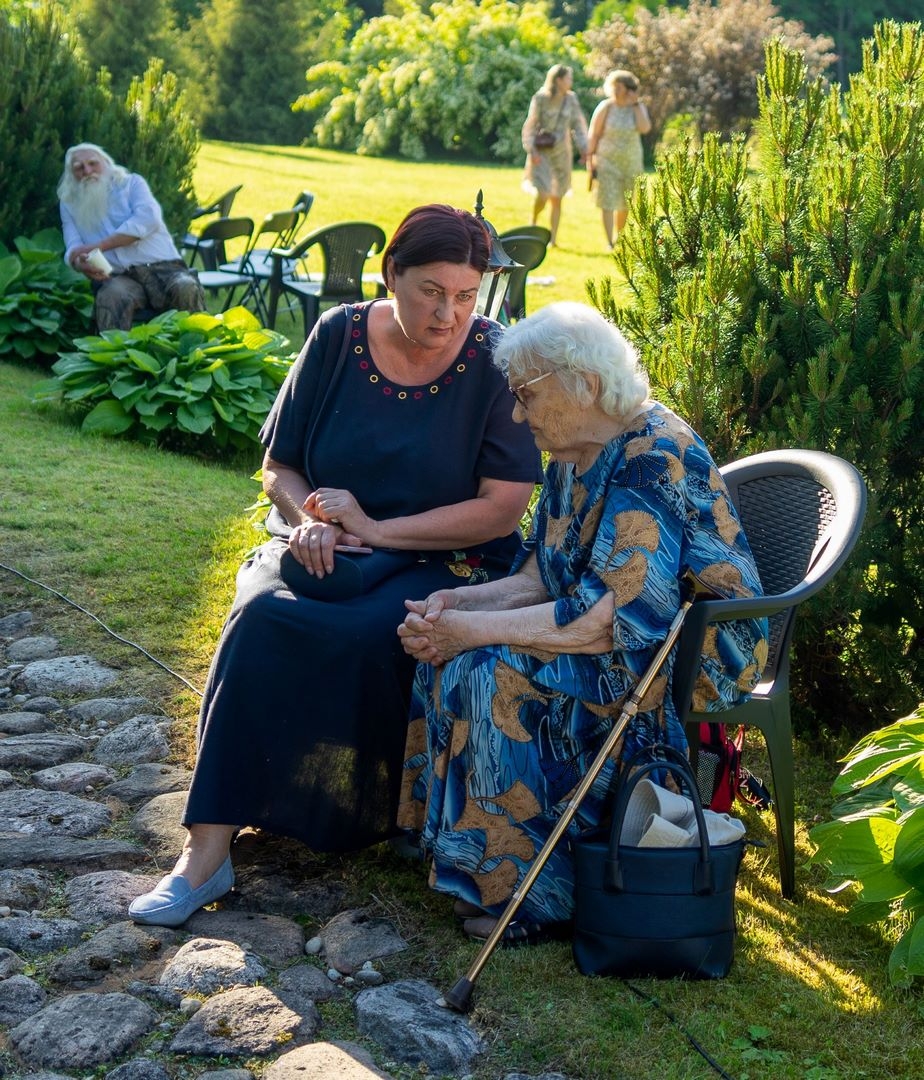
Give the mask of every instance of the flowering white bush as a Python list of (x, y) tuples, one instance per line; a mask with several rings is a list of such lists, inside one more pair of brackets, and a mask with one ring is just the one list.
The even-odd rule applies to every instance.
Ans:
[(370, 20), (353, 37), (343, 60), (317, 64), (307, 71), (308, 92), (298, 99), (294, 108), (321, 114), (313, 133), (318, 145), (374, 155), (393, 153), (419, 161), (431, 153), (457, 152), (468, 158), (495, 158), (511, 162), (522, 155), (520, 132), (532, 95), (540, 87), (550, 65), (559, 62), (573, 65), (578, 75), (582, 64), (574, 40), (563, 36), (549, 18), (547, 5), (532, 0), (519, 4), (504, 0), (434, 2), (427, 12), (409, 3), (399, 16), (388, 15)]
[(811, 37), (800, 22), (784, 19), (770, 0), (691, 0), (687, 9), (663, 6), (655, 13), (637, 6), (631, 23), (619, 14), (600, 28), (587, 30), (585, 39), (590, 48), (587, 64), (589, 72), (601, 80), (613, 68), (628, 68), (639, 78), (654, 126), (648, 140), (656, 144), (667, 121), (678, 113), (694, 117), (700, 132), (717, 131), (726, 135), (747, 131), (758, 114), (757, 77), (764, 72), (764, 45), (775, 38), (803, 56), (809, 78), (820, 75), (834, 62), (833, 41), (825, 36)]

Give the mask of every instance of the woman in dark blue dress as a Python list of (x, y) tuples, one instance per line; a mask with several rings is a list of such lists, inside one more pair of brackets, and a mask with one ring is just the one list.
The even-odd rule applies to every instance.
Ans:
[[(236, 827), (250, 825), (302, 840), (316, 851), (355, 850), (393, 835), (414, 666), (396, 636), (406, 598), (461, 584), (488, 581), (506, 573), (518, 548), (517, 525), (541, 473), (537, 449), (528, 430), (514, 423), (505, 381), (492, 363), (492, 336), (499, 328), (474, 313), (477, 292), (489, 255), (489, 240), (481, 222), (469, 213), (439, 205), (411, 211), (383, 255), (384, 278), (393, 298), (329, 310), (320, 319), (282, 389), (261, 434), (265, 447), (263, 482), (283, 529), (240, 568), (236, 596), (210, 672), (199, 723), (197, 763), (184, 817), (188, 837), (175, 870), (129, 908), (135, 921), (175, 926), (232, 887), (229, 845)], [(390, 575), (356, 595), (343, 583), (350, 566), (372, 578), (388, 560)], [(372, 547), (372, 555), (345, 555), (337, 548)]]

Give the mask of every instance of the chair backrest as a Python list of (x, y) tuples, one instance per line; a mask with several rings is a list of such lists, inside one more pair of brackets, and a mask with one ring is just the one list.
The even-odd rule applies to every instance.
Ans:
[(524, 225), (504, 231), (498, 235), (503, 245), (506, 238), (516, 236), (530, 236), (544, 241), (547, 246), (551, 242), (551, 231), (544, 226), (538, 225)]
[[(778, 596), (799, 589), (798, 603), (819, 590), (845, 562), (857, 541), (865, 512), (866, 492), (862, 477), (851, 463), (817, 450), (778, 450), (751, 456), (721, 469), (756, 563), (766, 596)], [(771, 677), (777, 669), (783, 649), (788, 651), (795, 611), (795, 605), (770, 617), (770, 654), (766, 671)]]
[(229, 217), (236, 194), (241, 190), (243, 185), (237, 185), (206, 203), (196, 208), (191, 215), (194, 218), (211, 214), (216, 214), (222, 217)]
[(319, 246), (323, 254), (324, 268), (321, 290), (323, 299), (352, 298), (362, 295), (362, 274), (365, 263), (370, 254), (383, 251), (386, 241), (385, 233), (379, 226), (366, 222), (344, 222), (325, 227), (312, 233), (289, 252), (291, 257), (300, 258), (309, 247)]
[(300, 222), (300, 212), (296, 207), (283, 211), (271, 212), (265, 216), (262, 222), (257, 228), (254, 239), (254, 246), (262, 237), (271, 235), (272, 239), (266, 246), (270, 248), (288, 246)]
[(251, 218), (241, 217), (220, 217), (208, 223), (203, 229), (198, 239), (200, 243), (205, 241), (214, 243), (217, 255), (217, 263), (227, 262), (227, 253), (226, 246), (228, 241), (243, 238), (244, 242), (244, 252), (249, 251), (254, 231), (254, 223)]
[(674, 675), (674, 697), (684, 715), (700, 661), (682, 646), (689, 637), (700, 640), (711, 618), (747, 618), (768, 616), (770, 633), (769, 654), (763, 678), (770, 682), (782, 671), (788, 670), (788, 652), (797, 605), (820, 590), (845, 562), (859, 537), (866, 506), (866, 487), (857, 469), (844, 460), (822, 451), (796, 449), (768, 451), (731, 463), (720, 470), (738, 512), (760, 575), (765, 596), (751, 600), (722, 600), (694, 603), (686, 618)]
[(292, 230), (280, 246), (287, 247), (295, 243), (297, 238), (302, 232), (315, 199), (315, 194), (307, 190), (299, 193), (293, 204), (293, 208), (298, 214), (298, 218)]
[(547, 242), (536, 236), (510, 234), (501, 238), (502, 245), (507, 254), (520, 265), (510, 275), (505, 307), (508, 319), (519, 319), (524, 317), (526, 312), (526, 285), (529, 272), (542, 263), (547, 253)]

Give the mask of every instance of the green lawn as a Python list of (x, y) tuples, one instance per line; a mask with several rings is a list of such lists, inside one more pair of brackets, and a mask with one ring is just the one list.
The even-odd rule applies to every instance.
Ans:
[[(200, 687), (232, 593), (235, 568), (254, 537), (242, 513), (258, 489), (248, 476), (259, 465), (259, 451), (217, 464), (78, 434), (74, 424), (54, 410), (40, 412), (28, 403), (29, 389), (46, 373), (38, 368), (0, 362), (0, 563), (53, 586)], [(923, 1075), (916, 1035), (924, 1014), (919, 993), (890, 989), (885, 974), (890, 945), (880, 929), (852, 927), (845, 919), (843, 899), (825, 894), (818, 873), (798, 866), (799, 899), (787, 903), (779, 897), (772, 825), (754, 811), (743, 812), (753, 836), (769, 844), (748, 854), (739, 885), (737, 959), (729, 978), (713, 983), (640, 981), (736, 1080), (912, 1080)], [(510, 1072), (560, 1071), (573, 1080), (697, 1080), (716, 1075), (672, 1022), (619, 981), (578, 976), (565, 943), (496, 953), (478, 983), (474, 1017), (491, 1049), (473, 1072), (474, 1080), (497, 1080)], [(488, 216), (500, 229), (528, 219), (526, 196), (519, 191), (519, 170), (465, 165), (411, 165), (315, 151), (205, 145), (196, 180), (202, 197), (244, 181), (236, 210), (258, 214), (287, 205), (302, 187), (317, 192), (313, 224), (366, 216), (390, 230), (409, 207), (433, 198), (469, 206), (479, 185), (484, 188)], [(412, 948), (384, 965), (389, 978), (421, 977), (448, 988), (468, 967), (477, 952), (453, 923), (447, 901), (429, 892), (423, 867), (400, 860), (389, 849), (326, 861), (324, 872), (347, 884), (351, 903), (364, 904), (393, 919)], [(190, 732), (198, 700), (183, 684), (53, 595), (0, 568), (0, 612), (30, 606), (70, 650), (95, 653), (126, 672)], [(555, 285), (536, 289), (530, 303), (582, 295), (583, 279), (608, 271), (596, 211), (582, 190), (566, 205), (561, 248), (548, 257)], [(830, 806), (828, 791), (843, 747), (798, 744), (797, 754), (797, 844), (800, 861), (809, 853), (807, 830)], [(324, 1006), (324, 1038), (355, 1038), (348, 1006)], [(759, 738), (750, 739), (747, 763), (757, 775), (767, 775)], [(191, 757), (191, 734), (177, 740), (176, 757)]]
[[(311, 190), (316, 199), (305, 227), (306, 231), (342, 221), (365, 220), (380, 225), (389, 237), (406, 213), (417, 205), (437, 201), (473, 210), (478, 190), (483, 190), (484, 216), (501, 232), (530, 222), (531, 198), (521, 189), (522, 167), (456, 163), (416, 163), (364, 157), (310, 148), (274, 147), (206, 142), (201, 148), (195, 173), (195, 190), (202, 201), (242, 183), (231, 212), (261, 220), (266, 213), (291, 207), (300, 191)], [(558, 244), (532, 276), (547, 283), (527, 286), (527, 311), (557, 300), (586, 300), (585, 281), (612, 273), (613, 263), (606, 246), (598, 209), (587, 191), (586, 171), (575, 169), (573, 191), (564, 201)], [(539, 222), (548, 226), (548, 210)], [(366, 269), (379, 269), (372, 260)]]

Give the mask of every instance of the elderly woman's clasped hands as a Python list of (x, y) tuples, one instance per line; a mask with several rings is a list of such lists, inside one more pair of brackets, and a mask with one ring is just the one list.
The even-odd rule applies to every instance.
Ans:
[(460, 613), (454, 609), (459, 599), (452, 590), (441, 590), (420, 601), (406, 600), (408, 615), (397, 631), (405, 652), (420, 662), (441, 666), (466, 649), (472, 647), (472, 642), (466, 634), (466, 624), (464, 618), (459, 618)]

